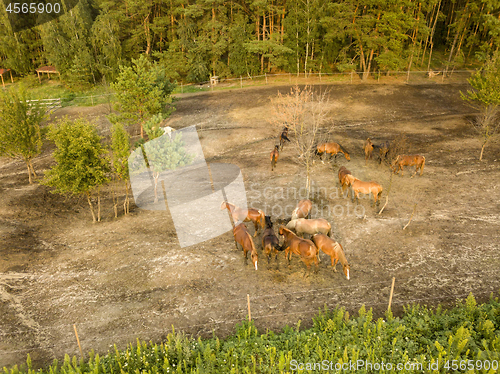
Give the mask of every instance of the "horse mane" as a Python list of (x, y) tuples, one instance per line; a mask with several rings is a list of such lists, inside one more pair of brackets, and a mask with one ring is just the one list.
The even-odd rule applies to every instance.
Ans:
[(343, 248), (340, 243), (337, 243), (337, 251), (339, 260), (343, 266), (346, 265), (348, 265), (348, 262), (346, 258), (344, 253)]
[(347, 151), (343, 146), (338, 143), (336, 143), (340, 146), (339, 147), (342, 151), (343, 152), (349, 154), (349, 152), (347, 152)]

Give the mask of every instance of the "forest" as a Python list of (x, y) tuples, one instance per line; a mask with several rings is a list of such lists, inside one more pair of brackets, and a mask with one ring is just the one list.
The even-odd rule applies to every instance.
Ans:
[(119, 1), (99, 0), (81, 0), (72, 9), (62, 0), (63, 15), (52, 21), (15, 33), (8, 20), (5, 7), (0, 15), (0, 68), (11, 68), (17, 76), (31, 75), (39, 66), (54, 65), (68, 83), (93, 84), (116, 81), (121, 66), (128, 66), (143, 53), (165, 67), (172, 82), (203, 82), (213, 75), (223, 78), (282, 72), (301, 74), (358, 71), (364, 80), (375, 72), (386, 74), (395, 71), (415, 69), (427, 71), (436, 65), (433, 59), (440, 55), (438, 70), (446, 71), (483, 61), (500, 46), (500, 2), (493, 0), (269, 0), (130, 0)]

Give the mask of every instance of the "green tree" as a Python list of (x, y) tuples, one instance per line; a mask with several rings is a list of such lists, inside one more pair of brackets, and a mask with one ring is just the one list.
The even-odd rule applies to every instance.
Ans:
[[(54, 153), (56, 165), (47, 172), (42, 183), (49, 186), (55, 187), (54, 193), (78, 195), (86, 195), (94, 222), (100, 221), (100, 187), (109, 181), (107, 174), (110, 170), (110, 164), (106, 156), (107, 150), (101, 143), (102, 138), (98, 134), (94, 125), (81, 119), (73, 121), (66, 118), (58, 123), (50, 126), (49, 131), (49, 139), (53, 140), (57, 148)], [(97, 189), (97, 220), (90, 195)]]
[(1, 90), (0, 95), (0, 155), (4, 155), (11, 158), (23, 160), (26, 164), (28, 172), (29, 183), (32, 183), (32, 176), (37, 177), (32, 163), (32, 159), (41, 153), (42, 139), (40, 124), (45, 117), (45, 109), (38, 105), (28, 103), (29, 98), (25, 90), (21, 88), (18, 90), (12, 88), (9, 90)]
[(487, 59), (482, 68), (475, 73), (468, 81), (473, 90), (467, 90), (467, 93), (461, 93), (462, 98), (480, 109), (480, 113), (472, 124), (482, 139), (482, 146), (479, 160), (482, 160), (484, 149), (489, 140), (500, 132), (500, 51), (496, 51), (491, 57)]
[(145, 121), (152, 116), (160, 113), (167, 114), (167, 110), (166, 105), (172, 102), (171, 94), (175, 86), (167, 77), (165, 69), (156, 63), (151, 63), (145, 55), (141, 55), (139, 59), (132, 60), (133, 66), (129, 67), (121, 66), (117, 82), (111, 85), (115, 93), (122, 119), (127, 120), (131, 123), (139, 123), (141, 127), (141, 137), (145, 137), (143, 127)]
[(100, 77), (96, 60), (95, 48), (92, 44), (92, 30), (95, 14), (95, 10), (92, 5), (86, 0), (80, 0), (74, 8), (67, 12), (59, 18), (45, 24), (40, 27), (45, 51), (45, 56), (49, 62), (53, 65), (65, 76), (68, 81), (78, 83), (89, 83), (96, 84)]
[(151, 141), (158, 138), (164, 134), (159, 125), (165, 119), (160, 115), (155, 115), (144, 126), (147, 134), (150, 141), (144, 145), (147, 163), (152, 171), (154, 182), (155, 203), (158, 201), (157, 192), (157, 187), (160, 173), (166, 170), (175, 170), (179, 167), (187, 166), (194, 160), (194, 156), (188, 153), (185, 149), (181, 133), (173, 133), (171, 138), (166, 135), (164, 137), (164, 141)]
[[(114, 123), (112, 129), (112, 162), (114, 169), (114, 173), (118, 179), (124, 182), (126, 195), (123, 205), (125, 215), (129, 213), (129, 175), (128, 158), (130, 155), (130, 138), (122, 123)], [(116, 203), (115, 205), (115, 216), (117, 216)]]

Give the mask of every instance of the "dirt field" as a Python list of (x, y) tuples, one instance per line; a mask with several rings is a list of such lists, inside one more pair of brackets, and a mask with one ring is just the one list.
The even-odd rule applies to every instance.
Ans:
[[(402, 85), (330, 85), (330, 126), (335, 126), (332, 138), (351, 152), (351, 161), (340, 158), (328, 164), (315, 163), (313, 180), (315, 208), (336, 207), (329, 217), (323, 212), (314, 213), (329, 219), (351, 265), (351, 281), (332, 271), (324, 253), (318, 272), (304, 278), (304, 264), (295, 256), (289, 269), (283, 256), (268, 265), (262, 255), (258, 272), (244, 262), (242, 252), (235, 249), (231, 232), (196, 246), (180, 249), (170, 215), (165, 212), (141, 210), (132, 206), (132, 214), (114, 219), (110, 186), (105, 193), (102, 223), (93, 224), (86, 200), (50, 194), (47, 187), (29, 184), (23, 163), (0, 158), (0, 367), (21, 364), (29, 352), (37, 366), (63, 357), (64, 353), (79, 354), (72, 324), (77, 326), (83, 350), (104, 353), (114, 344), (122, 348), (138, 339), (160, 341), (172, 328), (198, 336), (227, 335), (247, 314), (247, 293), (250, 297), (252, 316), (259, 329), (279, 329), (303, 320), (302, 327), (322, 306), (342, 306), (355, 313), (363, 303), (380, 315), (387, 306), (392, 277), (396, 278), (393, 306), (395, 313), (401, 312), (403, 305), (416, 301), (430, 305), (450, 304), (472, 292), (481, 301), (500, 288), (499, 226), (500, 222), (500, 141), (487, 146), (483, 162), (479, 162), (480, 142), (466, 122), (473, 110), (461, 101), (459, 93), (466, 86), (433, 84), (416, 86)], [(270, 98), (288, 87), (272, 87), (187, 95), (180, 98), (168, 125), (177, 128), (196, 124), (207, 162), (230, 162), (242, 168), (249, 204), (265, 210), (275, 218), (283, 214), (280, 209), (295, 205), (306, 178), (296, 162), (292, 147), (286, 146), (273, 173), (268, 159), (278, 133), (265, 121), (270, 112)], [(391, 139), (404, 132), (411, 142), (411, 152), (426, 155), (424, 174), (410, 179), (412, 169), (393, 177), (388, 205), (380, 216), (365, 198), (358, 208), (338, 193), (337, 167), (344, 165), (360, 179), (377, 181), (388, 189), (390, 174), (388, 167), (371, 160), (365, 167), (362, 146), (368, 136), (377, 142)], [(98, 124), (102, 134), (109, 137), (108, 105), (93, 107), (59, 109), (53, 116), (91, 117)], [(53, 163), (50, 144), (33, 164), (40, 173)], [(417, 204), (411, 224), (403, 229)], [(256, 241), (260, 253), (260, 234)]]

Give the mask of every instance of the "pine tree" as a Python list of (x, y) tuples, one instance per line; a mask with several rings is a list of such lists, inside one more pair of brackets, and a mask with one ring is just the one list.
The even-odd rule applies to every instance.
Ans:
[(124, 127), (121, 123), (114, 123), (112, 129), (112, 161), (115, 175), (122, 181), (124, 182), (126, 195), (123, 206), (125, 215), (129, 213), (129, 175), (128, 158), (130, 155), (130, 138)]
[(141, 55), (138, 60), (132, 60), (133, 66), (129, 67), (122, 66), (116, 83), (112, 84), (118, 103), (118, 109), (121, 113), (122, 119), (127, 120), (131, 123), (139, 123), (141, 127), (141, 137), (143, 137), (143, 126), (145, 121), (153, 115), (161, 113), (166, 114), (167, 110), (166, 105), (172, 102), (171, 94), (175, 86), (168, 79), (165, 69), (156, 63), (151, 63), (145, 55)]

